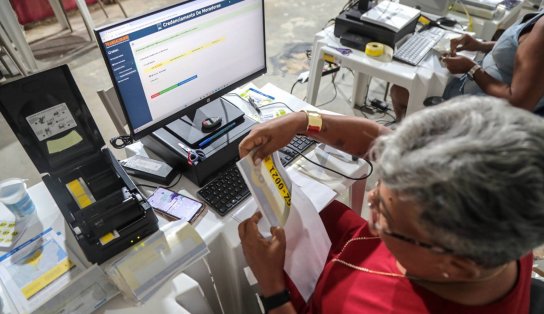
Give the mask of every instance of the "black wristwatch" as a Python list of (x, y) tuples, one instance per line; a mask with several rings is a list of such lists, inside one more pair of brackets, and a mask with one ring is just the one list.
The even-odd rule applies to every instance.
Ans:
[(289, 291), (286, 289), (283, 291), (268, 297), (259, 296), (264, 308), (265, 312), (266, 313), (267, 313), (271, 310), (283, 305), (288, 302), (290, 301), (290, 295)]

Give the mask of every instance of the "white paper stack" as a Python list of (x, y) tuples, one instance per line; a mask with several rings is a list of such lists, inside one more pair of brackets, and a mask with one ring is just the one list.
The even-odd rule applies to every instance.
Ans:
[(181, 221), (174, 221), (163, 226), (160, 230), (131, 248), (105, 269), (107, 273), (124, 295), (138, 303), (146, 301), (167, 280), (176, 274), (182, 271), (210, 252), (204, 241), (195, 229), (189, 223)]

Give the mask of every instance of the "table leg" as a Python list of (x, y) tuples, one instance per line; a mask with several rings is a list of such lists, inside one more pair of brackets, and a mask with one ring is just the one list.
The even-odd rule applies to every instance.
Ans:
[(363, 203), (366, 185), (366, 179), (364, 180), (359, 180), (354, 182), (349, 191), (350, 203), (352, 210), (358, 214), (359, 215), (361, 215), (363, 206)]
[(62, 6), (61, 0), (49, 0), (49, 3), (59, 24), (61, 25), (63, 29), (70, 29), (71, 33), (73, 31), (66, 14)]
[(366, 98), (371, 77), (368, 75), (354, 70), (354, 77), (352, 91), (352, 107), (360, 106), (364, 106)]
[(322, 44), (318, 42), (314, 42), (314, 46), (312, 52), (312, 57), (310, 69), (309, 79), (307, 93), (307, 102), (313, 105), (316, 104), (321, 78), (322, 69), (324, 64), (322, 48)]
[(91, 16), (87, 6), (85, 0), (76, 0), (76, 3), (82, 17), (88, 33), (90, 38), (91, 42), (95, 42), (97, 41), (95, 35), (93, 31), (94, 27), (94, 23)]

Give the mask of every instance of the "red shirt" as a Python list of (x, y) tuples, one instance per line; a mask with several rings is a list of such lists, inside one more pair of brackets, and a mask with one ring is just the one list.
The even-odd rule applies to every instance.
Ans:
[[(480, 314), (493, 313), (529, 313), (530, 278), (532, 266), (532, 255), (527, 255), (518, 262), (519, 268), (518, 280), (515, 286), (506, 296), (494, 303), (481, 306), (467, 306), (447, 300), (413, 283), (407, 278), (393, 277), (363, 272), (331, 260), (337, 256), (350, 238), (370, 236), (367, 222), (341, 203), (335, 201), (320, 214), (333, 244), (323, 271), (319, 278), (314, 293), (306, 306), (295, 288), (290, 284), (293, 302), (298, 312), (313, 313), (422, 313), (476, 313)], [(399, 274), (395, 258), (380, 239), (371, 240), (353, 241), (344, 250), (340, 257), (343, 261), (375, 271)]]

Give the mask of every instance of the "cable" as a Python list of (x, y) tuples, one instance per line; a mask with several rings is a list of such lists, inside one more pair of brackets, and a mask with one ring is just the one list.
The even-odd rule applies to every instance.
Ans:
[(299, 80), (295, 81), (295, 82), (292, 86), (290, 92), (290, 94), (293, 94), (294, 87), (299, 83)]
[(467, 17), (468, 21), (468, 26), (467, 24), (468, 29), (466, 29), (470, 32), (474, 31), (473, 30), (473, 22), (472, 17), (469, 13), (466, 7), (462, 1), (456, 0), (456, 2), (460, 4), (462, 7)]
[(372, 173), (373, 171), (373, 164), (368, 160), (364, 158), (363, 159), (364, 161), (368, 163), (370, 168), (368, 173), (366, 175), (357, 178), (346, 175), (340, 172), (327, 167), (320, 164), (308, 158), (295, 147), (289, 144), (286, 146), (291, 149), (293, 151), (298, 155), (302, 157), (311, 163), (322, 168), (332, 172), (350, 180), (358, 181), (367, 179)]
[(336, 72), (332, 74), (332, 79), (331, 81), (334, 88), (334, 96), (328, 101), (322, 104), (314, 106), (317, 107), (321, 107), (330, 103), (336, 99), (338, 93), (337, 86), (335, 82), (335, 80), (337, 72)]
[(261, 105), (260, 108), (262, 108), (266, 107), (280, 104), (284, 106), (290, 110), (291, 112), (295, 112), (294, 110), (285, 103), (283, 102), (272, 102), (274, 103), (264, 104), (266, 105)]
[(177, 180), (172, 184), (168, 186), (162, 186), (158, 185), (156, 186), (144, 184), (136, 184), (137, 187), (147, 187), (149, 188), (156, 189), (160, 187), (163, 188), (168, 189), (173, 187), (179, 183), (182, 176), (181, 171), (180, 173)]
[(134, 143), (134, 139), (129, 135), (119, 135), (121, 136), (114, 137), (110, 139), (110, 143), (114, 148), (119, 149), (125, 148), (127, 146)]

